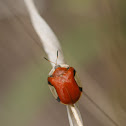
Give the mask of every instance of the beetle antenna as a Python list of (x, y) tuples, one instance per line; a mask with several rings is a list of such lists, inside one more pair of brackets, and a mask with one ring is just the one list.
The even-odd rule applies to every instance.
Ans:
[(56, 66), (57, 64), (49, 60), (45, 57), (43, 57), (44, 59), (50, 62), (55, 64)]
[(58, 50), (57, 49), (57, 54), (56, 65), (57, 65), (58, 54)]

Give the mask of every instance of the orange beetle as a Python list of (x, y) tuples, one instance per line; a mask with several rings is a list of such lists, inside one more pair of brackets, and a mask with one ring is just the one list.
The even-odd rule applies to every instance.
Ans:
[[(69, 67), (69, 65), (65, 64), (61, 64), (57, 65), (56, 63), (55, 67), (53, 67), (49, 74), (48, 81), (49, 87), (52, 93), (57, 100), (57, 101), (62, 103), (65, 104), (73, 104), (77, 102), (80, 97), (82, 92), (82, 88), (78, 83), (80, 84), (78, 77), (76, 76), (76, 72), (74, 68), (73, 67)], [(57, 59), (58, 57), (58, 50), (57, 52)], [(45, 59), (49, 61), (49, 60), (45, 58)]]

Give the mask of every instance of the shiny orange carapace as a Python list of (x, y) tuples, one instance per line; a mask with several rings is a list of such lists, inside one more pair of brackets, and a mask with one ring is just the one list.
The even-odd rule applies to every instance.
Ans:
[(75, 76), (76, 72), (74, 68), (72, 67), (61, 67), (60, 65), (56, 65), (55, 67), (55, 71), (48, 77), (48, 83), (49, 85), (54, 87), (56, 91), (57, 95), (57, 101), (58, 101), (64, 104), (73, 104), (77, 102), (80, 97), (80, 96), (82, 92), (82, 87), (79, 87), (75, 79)]

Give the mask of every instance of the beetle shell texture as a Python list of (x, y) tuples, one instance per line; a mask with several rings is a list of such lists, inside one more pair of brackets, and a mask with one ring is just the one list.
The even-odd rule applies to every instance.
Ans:
[(53, 95), (57, 101), (62, 103), (65, 104), (72, 104), (76, 103), (79, 99), (81, 95), (82, 91), (82, 87), (81, 87), (79, 79), (74, 68), (69, 66), (70, 65), (64, 64), (59, 64), (52, 68), (52, 69), (49, 74), (48, 80), (48, 84), (51, 91)]

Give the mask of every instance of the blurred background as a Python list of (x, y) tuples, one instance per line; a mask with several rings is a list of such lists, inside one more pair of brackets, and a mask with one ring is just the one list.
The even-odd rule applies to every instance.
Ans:
[[(77, 70), (81, 80), (84, 92), (84, 93), (78, 103), (85, 126), (126, 126), (126, 52), (126, 13), (126, 2), (123, 0), (80, 0), (76, 1), (70, 0), (35, 0), (35, 3), (40, 13), (51, 27), (57, 36), (61, 43), (67, 65), (68, 64), (72, 66)], [(23, 0), (0, 0), (0, 126), (69, 126), (66, 109), (64, 105), (58, 103), (51, 94), (47, 84), (47, 77), (51, 67), (50, 63), (44, 60), (43, 56), (47, 57), (44, 51), (40, 41), (32, 26), (28, 13)]]

